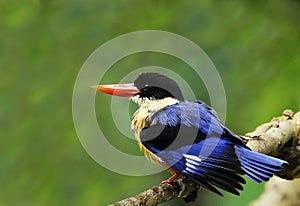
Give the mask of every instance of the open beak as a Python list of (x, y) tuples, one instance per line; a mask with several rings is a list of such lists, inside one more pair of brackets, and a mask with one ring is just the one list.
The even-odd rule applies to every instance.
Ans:
[(111, 95), (125, 97), (131, 97), (138, 93), (140, 91), (133, 85), (135, 84), (130, 83), (128, 84), (117, 84), (101, 85), (97, 85), (92, 87), (98, 91)]

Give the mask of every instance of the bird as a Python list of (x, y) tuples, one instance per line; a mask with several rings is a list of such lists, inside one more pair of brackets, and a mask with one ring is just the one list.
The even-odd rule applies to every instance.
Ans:
[(243, 186), (246, 182), (242, 175), (246, 176), (253, 181), (257, 183), (267, 182), (274, 174), (282, 170), (288, 163), (283, 160), (253, 151), (244, 144), (239, 136), (225, 126), (219, 119), (215, 110), (200, 100), (192, 101), (185, 101), (183, 94), (177, 83), (172, 79), (159, 73), (147, 72), (139, 75), (133, 83), (100, 85), (94, 86), (95, 89), (106, 94), (130, 98), (133, 102), (137, 103), (139, 107), (134, 113), (131, 126), (134, 130), (140, 150), (144, 153), (147, 158), (169, 170), (173, 175), (162, 183), (170, 183), (175, 187), (174, 181), (183, 175), (202, 187), (218, 195), (224, 196), (220, 189), (236, 195), (241, 195), (239, 190), (243, 190)]

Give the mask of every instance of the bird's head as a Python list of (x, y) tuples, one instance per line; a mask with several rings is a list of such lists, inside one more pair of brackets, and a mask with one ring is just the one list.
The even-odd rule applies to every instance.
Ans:
[(144, 100), (159, 100), (167, 98), (173, 98), (183, 102), (184, 99), (182, 93), (179, 87), (175, 81), (163, 75), (156, 73), (142, 73), (133, 83), (125, 84), (118, 84), (100, 85), (93, 87), (97, 90), (104, 93), (117, 96), (129, 97), (133, 100), (138, 103), (142, 102)]

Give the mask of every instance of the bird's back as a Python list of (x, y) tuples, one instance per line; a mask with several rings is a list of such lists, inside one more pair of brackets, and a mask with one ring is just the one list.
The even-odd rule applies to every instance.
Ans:
[[(138, 133), (139, 142), (143, 151), (153, 159), (162, 164), (167, 165), (172, 168), (172, 170), (187, 176), (206, 188), (220, 195), (222, 194), (214, 187), (217, 187), (237, 195), (242, 188), (241, 184), (246, 182), (240, 175), (245, 174), (254, 181), (259, 182), (266, 181), (277, 171), (281, 170), (282, 166), (285, 162), (281, 160), (253, 152), (244, 145), (239, 137), (227, 128), (221, 123), (213, 110), (200, 101), (196, 102), (182, 102), (163, 107), (157, 111), (148, 115), (144, 120), (144, 126)], [(260, 170), (266, 170), (270, 172), (263, 172)]]

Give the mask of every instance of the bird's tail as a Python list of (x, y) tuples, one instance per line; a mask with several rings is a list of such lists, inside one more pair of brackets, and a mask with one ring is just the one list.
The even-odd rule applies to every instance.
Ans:
[(274, 174), (282, 170), (287, 163), (286, 161), (266, 155), (252, 151), (242, 146), (238, 145), (235, 146), (235, 147), (237, 155), (241, 163), (241, 166), (246, 176), (247, 176), (252, 180), (258, 183), (265, 182), (269, 180), (273, 175)]

